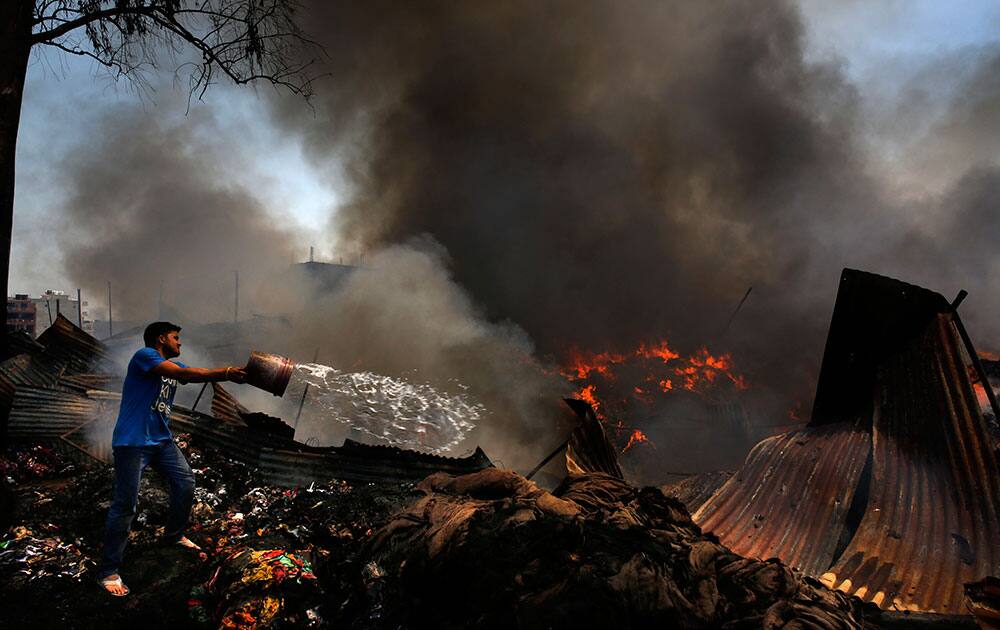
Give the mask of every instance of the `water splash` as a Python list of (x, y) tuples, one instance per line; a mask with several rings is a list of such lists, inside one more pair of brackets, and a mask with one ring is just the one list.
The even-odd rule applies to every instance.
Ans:
[[(446, 451), (461, 442), (486, 410), (483, 406), (471, 400), (467, 394), (450, 394), (438, 391), (428, 384), (416, 384), (404, 380), (370, 372), (345, 372), (315, 362), (296, 365), (289, 392), (303, 391), (305, 383), (309, 385), (307, 405), (320, 408), (335, 420), (371, 436), (381, 439), (393, 445), (436, 453)], [(465, 386), (457, 384), (464, 391)]]

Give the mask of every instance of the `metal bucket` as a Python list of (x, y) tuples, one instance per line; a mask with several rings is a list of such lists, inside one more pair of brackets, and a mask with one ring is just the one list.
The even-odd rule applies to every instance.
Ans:
[(283, 395), (288, 384), (295, 364), (289, 359), (280, 355), (251, 351), (250, 359), (246, 366), (246, 378), (245, 382), (279, 397)]

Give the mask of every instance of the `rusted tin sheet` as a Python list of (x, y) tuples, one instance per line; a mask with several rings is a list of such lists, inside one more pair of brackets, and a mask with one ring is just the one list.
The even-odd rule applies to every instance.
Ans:
[(85, 394), (88, 391), (99, 390), (111, 392), (120, 392), (123, 384), (123, 379), (121, 375), (104, 373), (91, 373), (66, 376), (59, 379), (58, 386), (61, 388), (74, 391)]
[(27, 354), (21, 354), (0, 363), (0, 429), (5, 426), (12, 406), (16, 390), (20, 386), (33, 386), (40, 387), (51, 386), (56, 382), (57, 376), (52, 370), (40, 365), (40, 360), (35, 356)]
[(55, 439), (66, 433), (75, 429), (99, 416), (102, 409), (102, 402), (85, 396), (57, 389), (29, 386), (19, 386), (15, 394), (8, 424), (8, 436), (13, 439)]
[(251, 431), (244, 425), (225, 421), (218, 418), (192, 411), (175, 404), (172, 408), (170, 426), (172, 433), (189, 433), (201, 442), (221, 451), (227, 456), (249, 465), (257, 466), (261, 448), (266, 446), (290, 448), (296, 443), (269, 436), (261, 436)]
[(44, 347), (40, 344), (25, 331), (19, 330), (7, 333), (7, 340), (6, 347), (2, 349), (6, 354), (0, 356), (5, 360), (21, 354), (32, 354), (43, 351)]
[(111, 371), (111, 365), (104, 346), (101, 342), (73, 324), (60, 313), (52, 325), (37, 338), (38, 343), (45, 347), (44, 354), (53, 362), (59, 365), (63, 374), (79, 374), (97, 371)]
[(727, 481), (734, 475), (732, 471), (713, 471), (690, 476), (673, 483), (660, 486), (661, 491), (668, 496), (676, 498), (683, 503), (690, 513), (694, 513)]
[(228, 422), (242, 425), (241, 415), (249, 412), (248, 409), (239, 403), (234, 396), (225, 389), (221, 384), (212, 382), (213, 396), (211, 406), (212, 415), (217, 418), (224, 420)]
[(870, 501), (857, 532), (835, 566), (822, 578), (826, 584), (888, 608), (954, 613), (964, 612), (962, 584), (1000, 573), (1000, 470), (969, 376), (969, 362), (951, 314), (942, 313), (908, 347), (882, 363), (876, 382), (873, 467)]
[(483, 451), (477, 448), (471, 456), (463, 458), (450, 458), (391, 447), (367, 445), (348, 440), (340, 447), (311, 447), (301, 443), (275, 436), (254, 431), (248, 427), (190, 411), (174, 405), (170, 428), (175, 433), (189, 433), (203, 444), (216, 448), (228, 456), (259, 469), (268, 480), (279, 485), (297, 486), (334, 479), (342, 479), (354, 482), (384, 482), (395, 483), (419, 480), (435, 472), (442, 471), (456, 475), (474, 472), (493, 465)]
[(566, 398), (565, 402), (578, 416), (579, 424), (572, 433), (565, 454), (567, 471), (571, 474), (583, 474), (593, 472), (602, 472), (620, 479), (624, 478), (617, 456), (617, 452), (608, 439), (602, 424), (597, 418), (591, 405), (585, 401)]
[(831, 565), (845, 529), (848, 511), (870, 452), (870, 435), (861, 423), (841, 423), (804, 429), (768, 438), (757, 444), (748, 456), (744, 466), (693, 514), (693, 518), (703, 529), (717, 535), (723, 544), (741, 555), (763, 559), (774, 557), (808, 574), (819, 575)]

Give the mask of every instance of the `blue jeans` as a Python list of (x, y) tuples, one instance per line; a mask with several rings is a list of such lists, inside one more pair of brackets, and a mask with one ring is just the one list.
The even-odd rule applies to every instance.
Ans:
[(98, 578), (103, 578), (118, 572), (136, 511), (140, 479), (145, 468), (151, 466), (169, 481), (170, 506), (168, 520), (164, 534), (165, 541), (171, 542), (180, 538), (188, 523), (194, 496), (194, 476), (188, 463), (178, 447), (171, 439), (153, 446), (133, 447), (113, 447), (115, 472), (113, 501), (107, 515), (102, 558), (98, 570)]

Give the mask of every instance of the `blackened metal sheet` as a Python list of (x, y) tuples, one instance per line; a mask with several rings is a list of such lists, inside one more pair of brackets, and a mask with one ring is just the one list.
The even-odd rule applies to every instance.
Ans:
[(306, 485), (313, 482), (326, 482), (332, 479), (340, 479), (355, 483), (414, 483), (438, 471), (460, 476), (493, 466), (491, 461), (479, 447), (472, 455), (462, 458), (449, 458), (390, 447), (366, 445), (346, 440), (343, 446), (330, 448), (324, 452), (296, 452), (262, 448), (260, 456), (259, 471), (272, 483), (290, 487)]
[(112, 371), (113, 367), (110, 363), (104, 345), (99, 341), (72, 323), (67, 318), (60, 314), (49, 328), (38, 337), (38, 343), (45, 347), (44, 354), (52, 361), (60, 366), (60, 371), (64, 374), (80, 374), (98, 371)]
[(855, 418), (871, 416), (872, 393), (877, 369), (884, 359), (908, 345), (938, 313), (951, 311), (949, 303), (938, 293), (890, 278), (852, 269), (843, 269), (821, 366), (810, 424), (836, 423)]
[(873, 468), (870, 500), (858, 531), (834, 567), (822, 577), (826, 584), (888, 608), (954, 613), (964, 612), (962, 584), (1000, 573), (1000, 471), (969, 376), (968, 363), (951, 314), (942, 314), (906, 349), (885, 361), (878, 372), (875, 402)]
[(212, 415), (227, 422), (239, 424), (244, 424), (241, 418), (241, 414), (248, 413), (248, 409), (239, 403), (236, 398), (221, 385), (213, 382), (212, 384), (213, 396), (211, 405)]
[(754, 447), (742, 468), (696, 511), (692, 518), (705, 530), (716, 534), (724, 544), (738, 554), (763, 559), (775, 557), (808, 574), (819, 575), (833, 564), (838, 543), (844, 531), (849, 508), (870, 451), (870, 436), (866, 428), (858, 423), (841, 423), (803, 429), (765, 439)]
[(624, 478), (615, 450), (608, 439), (602, 424), (597, 418), (591, 405), (584, 401), (576, 399), (563, 399), (578, 416), (579, 424), (572, 433), (567, 446), (565, 455), (567, 471), (571, 474), (582, 474), (596, 472), (601, 472), (620, 479)]

